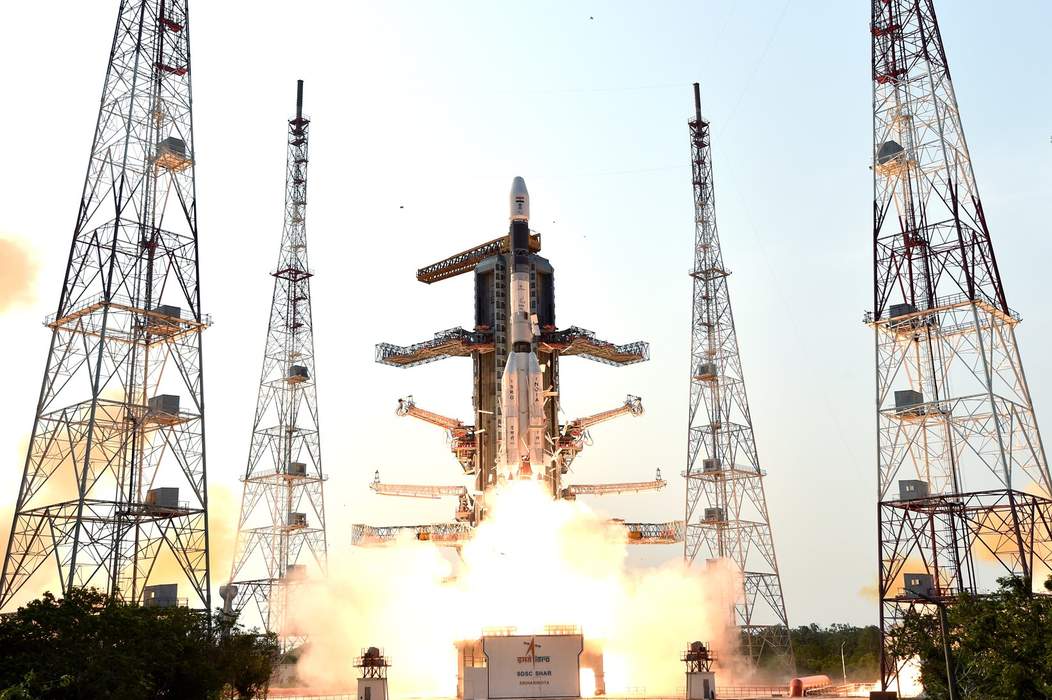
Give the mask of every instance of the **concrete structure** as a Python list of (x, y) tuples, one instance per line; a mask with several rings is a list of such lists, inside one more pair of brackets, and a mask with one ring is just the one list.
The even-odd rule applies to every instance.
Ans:
[(932, 574), (921, 572), (923, 573), (903, 573), (903, 589), (902, 596), (908, 598), (926, 599), (936, 596), (935, 580)]
[(714, 652), (707, 646), (699, 641), (693, 641), (681, 657), (686, 667), (686, 700), (712, 700), (717, 697), (716, 692), (716, 681), (712, 666), (716, 659)]
[(154, 396), (148, 400), (148, 407), (151, 412), (177, 416), (180, 411), (180, 397), (176, 395), (171, 395), (165, 394)]
[(926, 481), (914, 479), (908, 479), (904, 480), (899, 480), (899, 500), (912, 500), (926, 498), (929, 494), (928, 484)]
[(387, 670), (390, 665), (389, 661), (378, 647), (370, 647), (364, 650), (354, 665), (362, 670), (357, 685), (357, 700), (388, 700), (388, 693)]
[(162, 509), (174, 509), (179, 507), (179, 489), (174, 487), (161, 487), (148, 490), (146, 501), (147, 505)]
[(549, 628), (546, 634), (518, 635), (512, 630), (492, 631), (475, 640), (458, 643), (458, 699), (463, 700), (508, 700), (522, 698), (580, 698), (580, 671), (582, 667), (591, 668), (596, 677), (597, 695), (602, 695), (605, 690), (601, 649), (585, 644), (583, 636), (574, 628)]
[(144, 587), (144, 592), (143, 605), (146, 607), (173, 607), (178, 605), (178, 584), (155, 584)]

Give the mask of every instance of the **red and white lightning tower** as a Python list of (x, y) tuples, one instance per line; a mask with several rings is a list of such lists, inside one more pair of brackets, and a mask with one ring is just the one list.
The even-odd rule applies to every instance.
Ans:
[(1048, 565), (1052, 522), (1049, 472), (1015, 336), (1019, 316), (1008, 306), (972, 166), (932, 0), (873, 0), (871, 25), (873, 104), (873, 246), (874, 298), (866, 319), (875, 331), (878, 449), (878, 516), (882, 646), (882, 684), (891, 684), (904, 660), (892, 656), (896, 628), (908, 609), (950, 601), (962, 592), (981, 594), (995, 589), (997, 576), (1018, 575), (1030, 584), (1035, 566)]
[(210, 609), (201, 331), (210, 323), (202, 311), (199, 280), (188, 14), (186, 0), (121, 1), (89, 161), (58, 308), (46, 321), (52, 337), (0, 583), (0, 607), (5, 607), (46, 561), (56, 565), (61, 591), (92, 585), (122, 601), (168, 606), (184, 601), (194, 608)]
[(303, 81), (298, 81), (296, 115), (288, 123), (288, 149), (286, 173), (285, 220), (277, 268), (272, 274), (275, 283), (249, 457), (243, 481), (244, 491), (229, 586), (222, 590), (226, 608), (242, 612), (251, 604), (253, 616), (241, 620), (249, 625), (259, 621), (267, 631), (278, 634), (283, 651), (299, 645), (304, 639), (287, 623), (290, 595), (308, 577), (326, 573), (327, 556), (322, 462), (320, 444), (310, 287), (305, 220), (307, 181), (309, 119), (302, 115)]
[(701, 117), (699, 84), (694, 83), (695, 117), (689, 122), (696, 221), (693, 279), (689, 421), (686, 478), (685, 559), (690, 564), (700, 555), (709, 560), (723, 559), (732, 563), (741, 576), (740, 601), (734, 605), (734, 622), (741, 632), (742, 649), (755, 664), (772, 654), (787, 668), (794, 667), (787, 618), (763, 484), (765, 472), (761, 469), (756, 447), (727, 282), (729, 272), (724, 265), (716, 223), (709, 123)]

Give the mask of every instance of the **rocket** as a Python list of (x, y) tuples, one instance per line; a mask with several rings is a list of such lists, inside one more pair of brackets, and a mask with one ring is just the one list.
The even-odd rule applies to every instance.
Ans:
[(509, 289), (509, 338), (510, 350), (501, 378), (501, 413), (503, 422), (498, 450), (497, 476), (504, 479), (543, 479), (545, 475), (545, 452), (544, 448), (546, 421), (543, 410), (544, 394), (541, 370), (532, 344), (539, 333), (536, 316), (530, 313), (529, 195), (523, 177), (515, 177), (510, 194), (510, 224), (509, 233), (512, 262)]

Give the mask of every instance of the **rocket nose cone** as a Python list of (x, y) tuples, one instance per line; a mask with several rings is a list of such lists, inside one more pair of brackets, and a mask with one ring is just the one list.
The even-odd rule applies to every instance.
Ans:
[(527, 221), (529, 218), (529, 196), (524, 179), (521, 177), (515, 177), (512, 186), (510, 194), (510, 217), (512, 221)]

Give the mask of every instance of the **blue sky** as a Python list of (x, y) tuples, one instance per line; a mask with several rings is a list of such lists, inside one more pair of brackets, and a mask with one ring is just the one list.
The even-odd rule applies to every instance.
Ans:
[[(655, 467), (676, 475), (684, 460), (693, 225), (686, 120), (692, 109), (690, 82), (701, 82), (704, 113), (712, 123), (718, 218), (733, 300), (791, 622), (874, 622), (877, 605), (864, 592), (875, 580), (875, 458), (872, 333), (860, 323), (870, 298), (870, 108), (868, 2), (842, 0), (725, 2), (201, 3), (191, 6), (203, 301), (217, 323), (205, 335), (211, 485), (235, 494), (245, 459), (282, 212), (285, 121), (293, 107), (295, 78), (306, 79), (306, 110), (313, 120), (308, 227), (313, 262), (321, 410), (333, 547), (347, 546), (350, 522), (424, 522), (449, 518), (451, 504), (410, 504), (400, 512), (365, 488), (376, 467), (391, 481), (456, 484), (459, 471), (439, 431), (394, 417), (395, 399), (412, 392), (423, 407), (470, 417), (470, 362), (452, 360), (404, 372), (372, 364), (373, 344), (385, 340), (406, 344), (471, 320), (471, 285), (467, 276), (430, 287), (414, 282), (416, 268), (503, 232), (511, 177), (524, 175), (532, 196), (533, 220), (556, 271), (559, 324), (585, 326), (612, 340), (650, 340), (653, 361), (620, 370), (569, 359), (563, 364), (563, 407), (572, 416), (615, 406), (627, 392), (643, 395), (647, 415), (593, 431), (596, 442), (574, 465), (581, 481), (647, 479)], [(0, 122), (6, 167), (0, 169), (0, 235), (29, 246), (39, 267), (33, 300), (1, 313), (0, 356), (10, 375), (0, 410), (0, 490), (4, 521), (17, 485), (48, 340), (40, 321), (56, 302), (90, 141), (115, 12), (113, 2), (9, 3), (0, 13)], [(1050, 160), (1048, 2), (1019, 2), (1006, 6), (943, 0), (938, 8), (966, 131), (1010, 303), (1025, 316), (1018, 334), (1041, 426), (1052, 410), (1048, 260)], [(683, 483), (677, 478), (663, 493), (595, 502), (611, 514), (639, 520), (681, 518)], [(634, 554), (642, 565), (680, 554), (668, 548)], [(214, 561), (217, 581), (229, 563)]]

